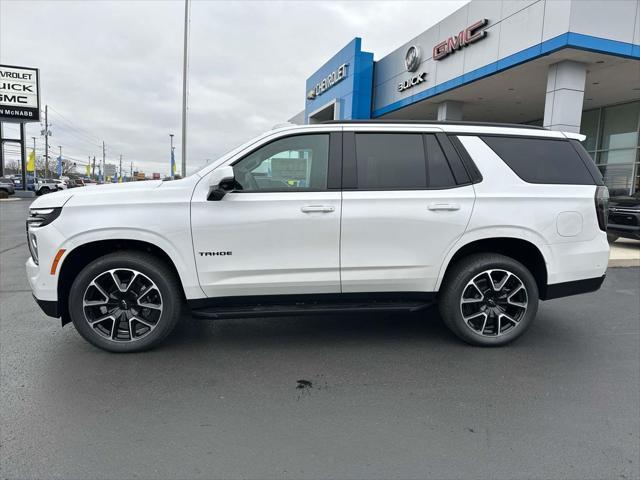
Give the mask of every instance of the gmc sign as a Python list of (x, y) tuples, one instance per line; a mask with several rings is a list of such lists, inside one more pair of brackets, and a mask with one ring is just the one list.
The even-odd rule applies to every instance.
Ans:
[(488, 23), (488, 19), (482, 19), (468, 27), (455, 36), (453, 36), (433, 47), (433, 60), (440, 60), (460, 49), (486, 37), (487, 33), (485, 29)]

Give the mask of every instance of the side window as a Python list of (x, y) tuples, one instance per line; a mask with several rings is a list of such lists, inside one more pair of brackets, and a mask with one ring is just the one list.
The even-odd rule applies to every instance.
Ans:
[(244, 192), (277, 191), (322, 190), (327, 189), (327, 179), (329, 152), (329, 134), (312, 134), (288, 137), (277, 140), (262, 147), (237, 162), (233, 166), (236, 183), (236, 189)]
[(435, 135), (427, 134), (425, 137), (425, 143), (427, 154), (429, 188), (435, 189), (442, 188), (448, 188), (456, 186), (456, 182), (451, 169), (443, 151)]
[(544, 184), (574, 184), (593, 185), (595, 181), (576, 150), (569, 141), (538, 138), (523, 138), (504, 136), (481, 136), (482, 140), (525, 182)]
[(356, 133), (355, 138), (357, 184), (359, 189), (414, 189), (427, 188), (425, 155), (422, 134), (368, 133)]

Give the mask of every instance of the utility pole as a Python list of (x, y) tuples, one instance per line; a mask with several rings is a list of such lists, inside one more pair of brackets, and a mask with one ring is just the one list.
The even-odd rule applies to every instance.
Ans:
[(60, 177), (64, 171), (64, 163), (62, 159), (62, 146), (58, 146), (59, 148), (59, 155), (61, 167), (60, 172), (61, 172), (59, 176)]
[(95, 179), (95, 167), (96, 159), (94, 154), (93, 158), (92, 169), (92, 178)]
[(120, 154), (119, 172), (119, 174), (118, 181), (121, 182), (122, 174), (122, 154)]
[(173, 144), (174, 134), (169, 134), (170, 138), (170, 178), (174, 180), (174, 162), (175, 164), (174, 148), (175, 148)]
[(105, 143), (103, 140), (102, 145), (102, 183), (104, 184), (106, 180), (105, 171), (105, 160), (106, 152), (105, 147)]
[(183, 91), (182, 114), (182, 169), (181, 173), (183, 178), (186, 177), (186, 168), (187, 122), (187, 87), (188, 81), (187, 77), (188, 71), (188, 46), (189, 34), (190, 12), (190, 0), (185, 0), (184, 36), (183, 68)]
[(130, 165), (130, 180), (128, 181), (133, 181), (133, 162), (131, 162)]
[(49, 162), (48, 137), (50, 133), (49, 131), (48, 116), (48, 105), (45, 105), (45, 126), (44, 130), (45, 140), (45, 180), (48, 175), (49, 166)]

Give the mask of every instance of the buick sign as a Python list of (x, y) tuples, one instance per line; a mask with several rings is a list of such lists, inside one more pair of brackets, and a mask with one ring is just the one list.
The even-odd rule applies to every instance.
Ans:
[[(415, 72), (420, 65), (421, 56), (421, 52), (419, 47), (415, 45), (411, 45), (408, 49), (405, 55), (405, 66), (408, 72)], [(426, 81), (427, 73), (423, 71), (412, 76), (402, 82), (398, 83), (397, 88), (399, 92), (402, 92)]]
[(405, 65), (408, 72), (413, 72), (417, 70), (420, 64), (421, 56), (421, 52), (418, 46), (414, 45), (407, 50), (405, 57)]

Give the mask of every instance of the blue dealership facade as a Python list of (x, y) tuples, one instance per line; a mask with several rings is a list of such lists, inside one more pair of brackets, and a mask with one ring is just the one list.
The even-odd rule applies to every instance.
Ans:
[(548, 128), (587, 134), (586, 146), (611, 188), (629, 194), (640, 191), (639, 146), (640, 102), (640, 0), (587, 1), (583, 0), (474, 0), (378, 60), (374, 61), (374, 52), (362, 51), (362, 39), (356, 37), (307, 78), (305, 89), (305, 110), (291, 120), (300, 123), (316, 123), (328, 120), (370, 119), (494, 121), (543, 125)]

